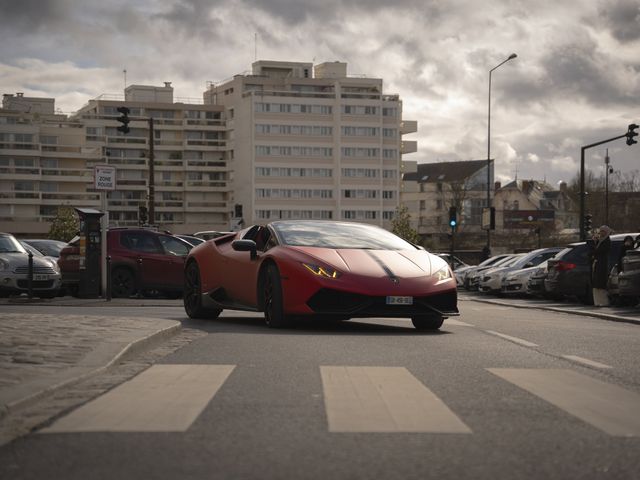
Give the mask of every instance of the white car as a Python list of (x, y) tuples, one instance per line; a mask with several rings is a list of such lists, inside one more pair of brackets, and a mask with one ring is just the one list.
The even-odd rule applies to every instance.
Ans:
[[(13, 235), (6, 233), (0, 233), (0, 297), (28, 293), (29, 285), (28, 275), (29, 269), (29, 254), (27, 250)], [(33, 275), (31, 284), (33, 295), (43, 298), (53, 298), (57, 295), (61, 287), (61, 275), (60, 270), (55, 260), (44, 256), (34, 249), (32, 253)]]
[(481, 273), (480, 276), (478, 288), (480, 292), (492, 293), (501, 291), (502, 279), (504, 275), (515, 268), (522, 268), (520, 267), (515, 267), (521, 260), (525, 254), (515, 254), (511, 259), (497, 267), (489, 269)]

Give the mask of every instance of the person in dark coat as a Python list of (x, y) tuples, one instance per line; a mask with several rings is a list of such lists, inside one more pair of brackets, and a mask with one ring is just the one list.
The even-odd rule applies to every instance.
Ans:
[(611, 247), (611, 241), (609, 237), (611, 230), (608, 226), (604, 225), (598, 229), (597, 236), (592, 253), (592, 283), (594, 306), (608, 306), (609, 302), (607, 288), (607, 283), (609, 272), (608, 258)]

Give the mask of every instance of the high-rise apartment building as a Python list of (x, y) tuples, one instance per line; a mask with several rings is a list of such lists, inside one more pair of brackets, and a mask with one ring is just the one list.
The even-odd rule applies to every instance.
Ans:
[(280, 219), (324, 219), (361, 221), (389, 227), (399, 200), (402, 154), (416, 152), (416, 141), (402, 141), (402, 135), (417, 131), (417, 122), (402, 121), (402, 103), (398, 95), (383, 94), (383, 79), (348, 76), (346, 63), (337, 62), (318, 64), (291, 62), (258, 61), (253, 64), (251, 74), (236, 75), (230, 80), (209, 87), (204, 93), (205, 104), (224, 106), (227, 118), (229, 157), (233, 159), (234, 216), (248, 224)]
[(77, 121), (71, 121), (64, 115), (55, 113), (55, 99), (27, 97), (19, 94), (4, 94), (0, 118), (0, 230), (27, 236), (36, 236), (46, 234), (59, 206), (64, 204), (98, 208), (100, 204), (99, 194), (89, 189), (93, 179), (86, 165), (101, 160), (101, 150), (99, 146), (86, 145), (84, 125)]
[[(179, 102), (174, 102), (172, 85), (168, 82), (162, 87), (132, 85), (126, 88), (124, 99), (115, 99), (104, 96), (90, 101), (72, 117), (82, 123), (86, 130), (85, 145), (102, 150), (101, 158), (88, 163), (89, 168), (98, 163), (116, 167), (117, 190), (108, 193), (108, 205), (111, 224), (121, 226), (137, 225), (139, 206), (147, 206), (150, 181), (150, 147), (153, 143), (153, 175), (155, 217), (150, 222), (179, 233), (192, 233), (199, 230), (229, 229), (232, 193), (229, 181), (231, 173), (227, 147), (224, 108), (219, 106)], [(118, 130), (120, 113), (116, 109), (124, 105), (129, 109), (129, 133), (125, 134)], [(149, 118), (153, 118), (153, 142), (151, 142)]]

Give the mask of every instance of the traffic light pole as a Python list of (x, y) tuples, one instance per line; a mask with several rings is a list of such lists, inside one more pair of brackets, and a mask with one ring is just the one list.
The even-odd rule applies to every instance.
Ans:
[(580, 215), (579, 219), (580, 223), (580, 241), (586, 241), (585, 220), (585, 195), (586, 197), (585, 188), (585, 151), (590, 148), (597, 146), (616, 140), (627, 137), (627, 133), (622, 135), (605, 140), (581, 147), (580, 181)]
[(155, 225), (155, 192), (154, 169), (154, 121), (152, 117), (148, 118), (149, 126), (149, 158), (148, 175), (149, 173), (148, 182), (148, 221), (150, 225)]

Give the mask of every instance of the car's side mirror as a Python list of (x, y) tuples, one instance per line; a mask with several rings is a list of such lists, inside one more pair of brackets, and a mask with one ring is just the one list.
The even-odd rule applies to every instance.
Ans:
[(253, 260), (257, 258), (257, 247), (255, 241), (242, 239), (240, 240), (236, 240), (232, 242), (232, 248), (236, 251), (250, 251), (250, 258)]
[(532, 262), (529, 262), (523, 267), (528, 268), (535, 266)]

